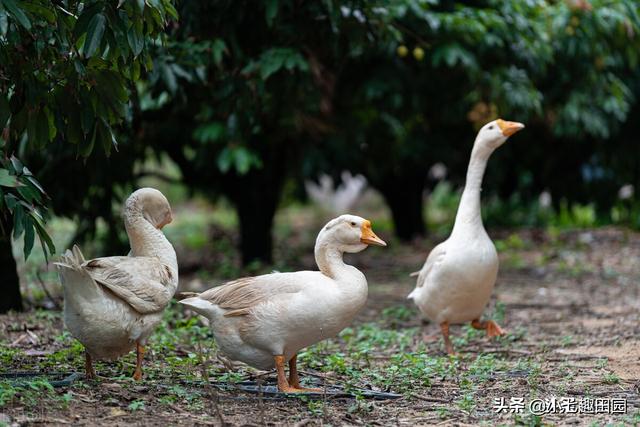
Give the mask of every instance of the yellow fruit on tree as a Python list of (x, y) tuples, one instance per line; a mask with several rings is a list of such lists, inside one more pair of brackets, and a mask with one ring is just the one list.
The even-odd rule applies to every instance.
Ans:
[(413, 55), (416, 60), (420, 61), (424, 58), (425, 54), (424, 50), (423, 49), (419, 47), (415, 47), (413, 50)]
[(402, 45), (400, 45), (399, 47), (398, 45), (397, 52), (398, 56), (403, 57), (405, 57), (408, 53), (408, 49), (406, 46)]

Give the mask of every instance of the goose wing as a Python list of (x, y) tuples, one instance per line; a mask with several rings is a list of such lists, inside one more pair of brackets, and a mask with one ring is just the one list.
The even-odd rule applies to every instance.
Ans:
[(173, 295), (168, 285), (177, 279), (169, 266), (162, 263), (157, 257), (137, 257), (115, 256), (92, 259), (82, 264), (83, 269), (99, 284), (107, 288), (118, 297), (124, 301), (141, 314), (146, 314), (159, 311), (166, 307)]
[(447, 252), (446, 241), (436, 246), (430, 253), (423, 267), (419, 272), (417, 281), (416, 288), (422, 287), (426, 282), (431, 272), (438, 268), (439, 265), (441, 264), (445, 257)]
[(304, 283), (300, 281), (284, 280), (278, 280), (278, 277), (287, 273), (277, 273), (260, 276), (240, 278), (217, 287), (212, 288), (200, 294), (198, 297), (226, 310), (225, 316), (240, 316), (247, 315), (255, 306), (273, 299), (279, 298), (287, 294), (296, 294), (304, 288)]

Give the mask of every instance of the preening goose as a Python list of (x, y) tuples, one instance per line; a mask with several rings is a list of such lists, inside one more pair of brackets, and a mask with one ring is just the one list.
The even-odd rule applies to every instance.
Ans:
[(169, 203), (162, 193), (152, 188), (143, 188), (133, 192), (126, 201), (123, 214), (125, 226), (131, 245), (130, 255), (98, 258), (86, 261), (78, 247), (74, 246), (72, 251), (68, 250), (57, 264), (64, 293), (64, 313), (65, 323), (71, 334), (85, 346), (85, 371), (88, 378), (95, 378), (92, 359), (114, 359), (136, 348), (137, 361), (134, 379), (139, 380), (142, 375), (142, 362), (146, 340), (162, 318), (162, 312), (175, 293), (178, 283), (178, 268), (175, 251), (160, 229), (173, 220)]
[(481, 185), (488, 159), (495, 149), (502, 145), (510, 136), (524, 128), (524, 124), (498, 119), (487, 124), (481, 128), (476, 138), (472, 151), (467, 173), (466, 182), (451, 235), (448, 239), (435, 247), (429, 255), (418, 276), (416, 288), (407, 297), (413, 300), (425, 317), (440, 325), (444, 339), (446, 350), (450, 355), (454, 351), (449, 336), (449, 325), (470, 322), (473, 328), (486, 330), (489, 337), (504, 335), (503, 330), (492, 320), (480, 321), (481, 316), (489, 300), (496, 281), (498, 269), (498, 256), (494, 245), (484, 229), (481, 214)]
[[(343, 252), (354, 253), (364, 250), (368, 245), (386, 246), (385, 242), (375, 235), (368, 220), (352, 215), (343, 215), (332, 220), (320, 231), (315, 244), (315, 258), (320, 271), (304, 271), (270, 274), (239, 279), (209, 290), (180, 302), (209, 319), (216, 341), (223, 352), (230, 358), (264, 370), (277, 368), (278, 390), (289, 392), (316, 391), (300, 387), (296, 364), (296, 356), (299, 350), (335, 335), (347, 326), (366, 302), (368, 291), (366, 278), (363, 273), (343, 261)], [(285, 377), (284, 364), (289, 363), (289, 380)]]

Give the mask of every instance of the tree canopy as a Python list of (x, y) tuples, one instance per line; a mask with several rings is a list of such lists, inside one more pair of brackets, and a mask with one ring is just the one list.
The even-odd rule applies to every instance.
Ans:
[[(341, 1), (300, 2), (295, 0), (191, 2), (152, 1), (84, 1), (0, 0), (0, 123), (3, 158), (0, 164), (0, 208), (4, 235), (24, 236), (26, 257), (37, 233), (51, 252), (44, 224), (47, 207), (53, 206), (57, 214), (82, 216), (89, 224), (100, 215), (112, 219), (111, 204), (136, 179), (133, 167), (147, 156), (167, 154), (179, 166), (186, 187), (213, 199), (223, 195), (232, 202), (238, 213), (243, 261), (271, 261), (273, 219), (287, 182), (297, 185), (324, 172), (338, 177), (344, 169), (362, 173), (384, 197), (392, 213), (397, 236), (406, 240), (425, 233), (422, 193), (434, 184), (426, 175), (431, 164), (445, 162), (452, 182), (461, 186), (471, 144), (478, 126), (498, 116), (527, 123), (528, 129), (496, 156), (508, 167), (489, 169), (486, 186), (505, 198), (517, 195), (521, 202), (533, 201), (543, 189), (550, 191), (557, 206), (563, 200), (595, 203), (603, 213), (616, 203), (616, 190), (625, 183), (640, 185), (640, 160), (628, 153), (635, 148), (640, 96), (640, 6), (633, 0), (500, 1), (494, 0), (453, 1), (447, 0)], [(89, 168), (97, 172), (80, 182), (77, 177)], [(45, 190), (61, 193), (48, 199)], [(94, 203), (83, 201), (90, 194)]]
[[(177, 13), (171, 1), (163, 0), (127, 2), (98, 1), (32, 1), (1, 0), (0, 5), (0, 126), (3, 130), (0, 142), (4, 157), (0, 164), (0, 213), (2, 217), (4, 237), (10, 233), (8, 224), (13, 224), (13, 237), (25, 236), (24, 257), (31, 251), (35, 232), (43, 241), (43, 250), (51, 252), (55, 250), (43, 226), (48, 197), (28, 168), (21, 163), (16, 154), (48, 150), (52, 144), (63, 144), (75, 147), (76, 158), (88, 157), (96, 146), (108, 154), (117, 146), (117, 128), (130, 118), (130, 97), (135, 84), (143, 73), (151, 68), (150, 46), (162, 43), (162, 33), (169, 20), (177, 18)], [(6, 301), (9, 306), (19, 306), (19, 300)]]

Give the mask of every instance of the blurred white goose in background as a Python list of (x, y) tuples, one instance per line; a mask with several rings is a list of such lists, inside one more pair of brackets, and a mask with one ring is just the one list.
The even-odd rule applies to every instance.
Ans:
[(78, 247), (74, 246), (72, 251), (68, 250), (57, 264), (64, 292), (64, 313), (65, 323), (71, 334), (85, 346), (85, 370), (87, 378), (95, 378), (92, 359), (114, 359), (136, 348), (137, 360), (134, 379), (139, 380), (142, 376), (142, 362), (146, 340), (160, 321), (164, 310), (175, 293), (178, 283), (178, 268), (175, 250), (160, 229), (172, 221), (171, 209), (168, 201), (160, 191), (150, 188), (143, 188), (132, 193), (125, 203), (123, 215), (127, 234), (131, 245), (129, 256), (118, 256), (98, 258), (86, 261)]
[(305, 188), (312, 201), (333, 214), (338, 214), (342, 212), (347, 212), (353, 209), (357, 202), (359, 201), (367, 186), (367, 181), (365, 177), (359, 174), (354, 176), (348, 171), (343, 171), (341, 175), (341, 184), (335, 189), (334, 182), (331, 176), (324, 174), (319, 177), (319, 185), (312, 181), (305, 181)]
[(418, 275), (416, 287), (407, 298), (413, 300), (425, 317), (440, 325), (447, 352), (452, 355), (454, 351), (449, 336), (449, 325), (470, 322), (473, 328), (486, 330), (489, 337), (504, 335), (503, 330), (492, 320), (480, 321), (481, 316), (489, 300), (496, 281), (498, 269), (498, 256), (494, 245), (484, 229), (481, 214), (481, 185), (488, 159), (495, 149), (499, 147), (513, 134), (524, 128), (524, 124), (498, 119), (487, 124), (481, 128), (474, 143), (468, 168), (465, 186), (450, 237), (432, 250)]
[[(179, 301), (209, 319), (217, 343), (224, 354), (230, 358), (264, 370), (276, 368), (279, 390), (286, 392), (318, 391), (300, 387), (296, 363), (298, 351), (313, 344), (336, 335), (350, 323), (366, 302), (368, 291), (367, 281), (363, 273), (354, 267), (344, 263), (343, 254), (363, 251), (369, 245), (386, 246), (385, 242), (378, 238), (372, 230), (370, 221), (354, 215), (343, 215), (332, 220), (320, 231), (315, 244), (315, 258), (320, 271), (303, 271), (267, 274), (255, 277), (242, 278), (208, 290), (196, 296)], [(285, 377), (284, 364), (289, 363), (289, 380)]]

